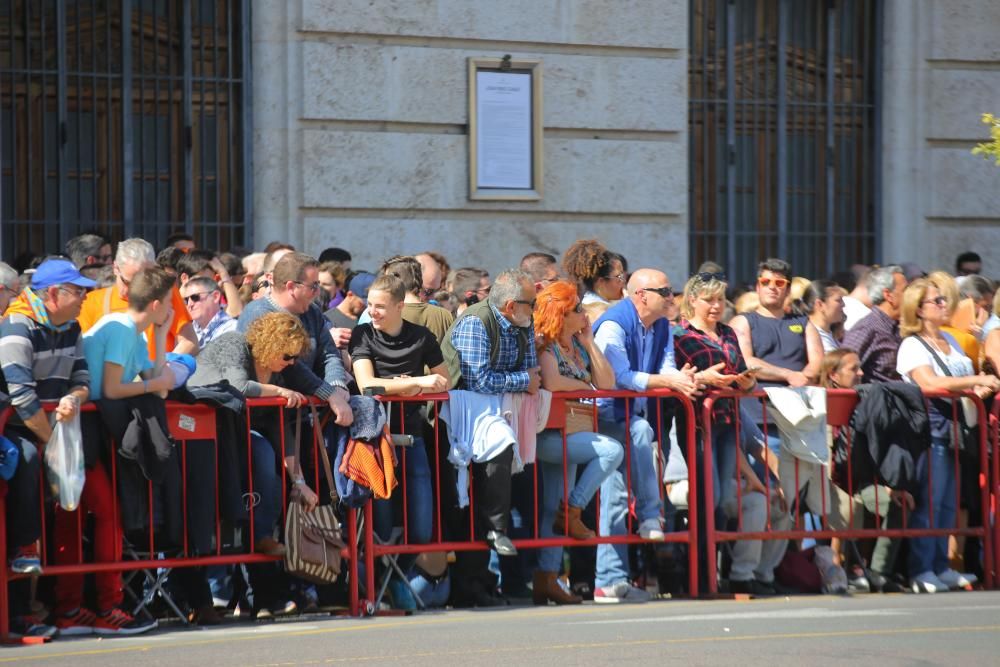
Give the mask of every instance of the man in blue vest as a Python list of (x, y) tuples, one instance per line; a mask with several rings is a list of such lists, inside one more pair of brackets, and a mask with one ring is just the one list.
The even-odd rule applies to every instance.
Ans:
[[(634, 273), (627, 286), (628, 297), (613, 305), (594, 325), (595, 340), (615, 371), (617, 389), (643, 392), (649, 389), (668, 388), (690, 396), (697, 392), (693, 368), (676, 369), (673, 340), (667, 315), (673, 302), (673, 291), (665, 273), (652, 269), (640, 269)], [(626, 423), (626, 403), (624, 399), (603, 399), (599, 401), (600, 431), (625, 442), (624, 431), (628, 427), (630, 438), (629, 479), (635, 498), (640, 537), (662, 541), (664, 537), (661, 515), (662, 504), (659, 492), (659, 478), (652, 449), (655, 433), (648, 418), (655, 418), (655, 403), (643, 398), (629, 400)], [(627, 565), (627, 547), (623, 545), (599, 545), (597, 555), (594, 602), (599, 603), (644, 602), (650, 598), (648, 592), (631, 586)], [(628, 509), (625, 465), (624, 461), (618, 472), (608, 477), (601, 487), (600, 535), (625, 535)]]

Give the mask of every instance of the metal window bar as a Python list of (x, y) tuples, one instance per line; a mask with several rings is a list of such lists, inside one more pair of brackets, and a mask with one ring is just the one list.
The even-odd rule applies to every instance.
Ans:
[(200, 245), (224, 249), (253, 242), (248, 226), (252, 200), (251, 175), (250, 0), (0, 0), (0, 258), (13, 264), (19, 255), (58, 252), (70, 237), (92, 230), (115, 240), (138, 235), (160, 245), (173, 230), (193, 233)]
[(856, 263), (880, 261), (878, 189), (878, 157), (882, 3), (872, 0), (690, 0), (690, 79), (690, 266), (711, 258), (724, 264), (735, 280), (752, 281), (757, 261), (773, 254), (790, 260), (798, 275), (826, 276)]

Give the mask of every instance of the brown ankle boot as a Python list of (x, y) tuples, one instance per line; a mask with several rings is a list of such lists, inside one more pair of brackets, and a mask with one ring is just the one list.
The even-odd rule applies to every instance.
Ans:
[[(571, 506), (567, 507), (564, 502), (560, 502), (552, 527), (553, 532), (558, 535), (567, 535), (575, 539), (583, 540), (595, 538), (596, 534), (584, 524), (581, 518), (582, 508)], [(569, 517), (568, 526), (568, 533), (565, 527), (567, 512)]]
[(577, 604), (582, 603), (582, 598), (567, 592), (559, 585), (556, 573), (535, 570), (533, 577), (533, 604), (538, 605), (546, 605), (549, 600), (558, 605)]

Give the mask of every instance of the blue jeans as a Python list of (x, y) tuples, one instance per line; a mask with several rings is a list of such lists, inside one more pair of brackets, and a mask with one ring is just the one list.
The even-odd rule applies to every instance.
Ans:
[[(569, 488), (567, 505), (584, 509), (605, 479), (619, 468), (625, 455), (622, 444), (613, 438), (593, 432), (580, 432), (566, 436), (566, 471)], [(552, 524), (560, 501), (564, 498), (562, 433), (554, 429), (547, 429), (538, 435), (536, 453), (543, 482), (543, 508), (539, 529), (541, 537), (553, 537)], [(541, 548), (538, 558), (538, 569), (545, 572), (559, 572), (563, 547)], [(586, 464), (582, 473), (577, 480), (577, 467), (581, 464)]]
[[(608, 476), (601, 485), (599, 534), (603, 536), (623, 535), (627, 532), (628, 496), (625, 471), (626, 458), (630, 463), (631, 487), (636, 499), (637, 518), (640, 523), (645, 520), (660, 517), (661, 506), (659, 476), (653, 456), (652, 443), (655, 436), (653, 429), (647, 421), (640, 417), (632, 417), (630, 424), (630, 456), (624, 457), (617, 470)], [(595, 584), (598, 588), (629, 580), (627, 565), (627, 544), (602, 544), (597, 547)], [(624, 443), (624, 422), (600, 422), (599, 430)]]
[(446, 573), (444, 577), (437, 581), (430, 580), (418, 573), (411, 571), (409, 574), (409, 579), (410, 585), (427, 608), (442, 607), (446, 606), (449, 598), (451, 589), (450, 582), (450, 575)]
[[(406, 528), (408, 544), (423, 544), (431, 541), (434, 510), (431, 474), (423, 438), (415, 437), (412, 446), (397, 449), (397, 457), (405, 460), (406, 514), (407, 523)], [(399, 521), (395, 520), (394, 504), (392, 499), (374, 501), (373, 506), (375, 530), (381, 539), (386, 540), (390, 537), (393, 526), (402, 523), (402, 511), (399, 512)], [(397, 491), (402, 491), (402, 479)]]
[(736, 462), (736, 432), (732, 425), (719, 424), (714, 426), (712, 433), (713, 477), (713, 508), (718, 511), (724, 493), (735, 489), (728, 482), (734, 478)]
[(14, 553), (18, 548), (32, 544), (39, 539), (41, 532), (41, 510), (39, 476), (41, 458), (35, 444), (25, 436), (12, 429), (5, 434), (18, 450), (19, 456), (17, 466), (13, 476), (7, 483), (6, 511), (8, 556)]
[[(954, 453), (949, 447), (947, 438), (932, 438), (932, 447), (921, 456), (917, 463), (917, 478), (918, 486), (915, 496), (916, 506), (910, 517), (909, 526), (913, 528), (949, 528), (955, 526), (956, 510), (956, 473)], [(927, 572), (940, 573), (949, 568), (948, 549), (948, 537), (911, 537), (908, 566), (911, 577)], [(928, 465), (933, 486), (928, 493)], [(933, 526), (929, 522), (931, 507), (933, 511)]]
[(251, 431), (251, 449), (252, 455), (253, 489), (255, 496), (260, 498), (253, 508), (254, 541), (258, 541), (266, 537), (273, 537), (274, 527), (281, 510), (281, 496), (280, 481), (276, 465), (276, 453), (269, 441), (255, 431)]

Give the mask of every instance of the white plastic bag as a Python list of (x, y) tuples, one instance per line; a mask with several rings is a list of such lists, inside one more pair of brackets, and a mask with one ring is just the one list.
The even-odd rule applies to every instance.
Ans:
[(58, 503), (65, 511), (75, 511), (78, 507), (85, 479), (84, 457), (79, 412), (73, 419), (68, 421), (54, 421), (52, 427), (52, 436), (45, 448), (45, 460), (48, 479), (53, 493), (57, 498)]

